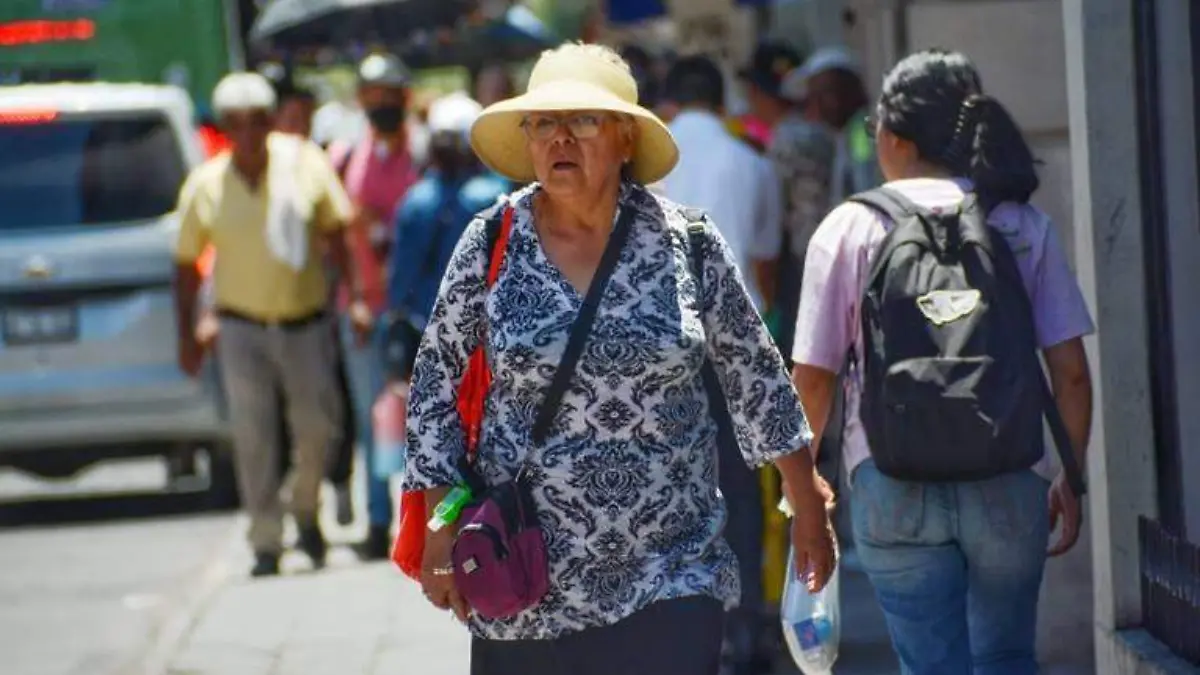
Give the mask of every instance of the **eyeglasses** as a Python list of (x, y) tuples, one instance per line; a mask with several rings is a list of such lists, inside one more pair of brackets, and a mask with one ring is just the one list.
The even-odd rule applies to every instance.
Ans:
[(611, 116), (607, 114), (586, 112), (562, 116), (544, 115), (529, 115), (522, 121), (521, 126), (530, 139), (536, 141), (543, 141), (551, 139), (556, 133), (560, 126), (565, 126), (572, 137), (578, 140), (585, 140), (594, 138), (598, 136), (604, 121)]

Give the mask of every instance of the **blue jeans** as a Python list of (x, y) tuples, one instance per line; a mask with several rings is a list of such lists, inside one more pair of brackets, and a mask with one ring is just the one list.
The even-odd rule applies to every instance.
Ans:
[(1029, 470), (978, 482), (937, 484), (900, 481), (884, 476), (870, 459), (857, 467), (852, 477), (851, 508), (857, 552), (875, 590), (905, 675), (1032, 675), (1038, 672), (1035, 654), (1037, 606), (1048, 541), (1048, 482)]
[(367, 484), (367, 500), (369, 525), (384, 527), (391, 525), (394, 515), (389, 479), (376, 475), (374, 458), (375, 448), (372, 414), (372, 407), (385, 386), (381, 355), (384, 333), (383, 327), (379, 326), (373, 331), (367, 344), (361, 347), (357, 345), (354, 333), (347, 318), (342, 316), (340, 327), (349, 387), (358, 441), (363, 457), (363, 470)]

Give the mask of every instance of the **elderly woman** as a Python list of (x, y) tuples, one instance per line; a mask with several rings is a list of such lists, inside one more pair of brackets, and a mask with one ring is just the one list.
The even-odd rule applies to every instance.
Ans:
[[(489, 289), (484, 284), (491, 253), (484, 219), (468, 226), (452, 257), (417, 357), (410, 396), (407, 490), (426, 490), (426, 504), (436, 504), (461, 477), (458, 468), (465, 443), (454, 401), (468, 358), (482, 339), (492, 376), (475, 469), (490, 486), (523, 474), (536, 507), (549, 558), (550, 590), (537, 604), (507, 619), (490, 619), (472, 612), (455, 587), (450, 555), (455, 534), (445, 529), (428, 533), (421, 581), (429, 601), (468, 622), (472, 635), (472, 673), (476, 675), (538, 674), (713, 675), (719, 670), (723, 610), (738, 598), (737, 562), (721, 536), (725, 512), (716, 477), (718, 426), (701, 373), (711, 363), (731, 433), (749, 464), (776, 463), (798, 516), (791, 527), (799, 569), (809, 569), (811, 588), (822, 588), (833, 571), (835, 551), (826, 511), (828, 493), (812, 465), (809, 428), (783, 362), (752, 305), (730, 250), (707, 218), (652, 194), (644, 187), (670, 172), (679, 153), (664, 123), (637, 103), (636, 85), (627, 64), (605, 47), (571, 44), (544, 54), (532, 72), (528, 93), (487, 107), (472, 126), (472, 145), (485, 165), (527, 187), (507, 196), (512, 225), (498, 278)], [(610, 278), (596, 299), (596, 315), (577, 366), (542, 443), (534, 442), (534, 422), (610, 241), (619, 230), (626, 234)], [(702, 260), (702, 280), (692, 273), (693, 252)], [(702, 226), (701, 237), (689, 235), (693, 220)]]

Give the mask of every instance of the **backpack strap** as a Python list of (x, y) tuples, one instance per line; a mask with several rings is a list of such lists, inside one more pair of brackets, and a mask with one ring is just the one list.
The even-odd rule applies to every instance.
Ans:
[[(711, 359), (706, 357), (700, 373), (711, 413), (717, 425), (718, 446), (740, 450), (731, 414), (716, 371)], [(704, 210), (687, 207), (682, 210), (687, 222), (690, 270), (697, 283), (697, 298), (698, 304), (703, 302), (704, 290), (703, 274), (706, 240), (708, 236)], [(701, 306), (701, 313), (708, 308)]]
[[(1068, 485), (1078, 499), (1087, 494), (1087, 486), (1083, 471), (1074, 453), (1070, 437), (1039, 358), (1034, 358), (1041, 387), (1043, 402), (1043, 411), (1053, 439)], [(1016, 284), (1020, 290), (1017, 294), (1023, 301), (1023, 305), (1031, 318), (1035, 316), (1033, 305), (1025, 286), (1015, 256), (1002, 233), (989, 227), (990, 252), (992, 251), (998, 275), (1005, 279), (1007, 283)]]
[(895, 226), (888, 229), (866, 279), (866, 288), (870, 288), (886, 267), (888, 259), (901, 246), (916, 242), (925, 242), (929, 236), (923, 229), (918, 233), (909, 228), (897, 227), (908, 218), (916, 217), (921, 218), (928, 213), (927, 209), (922, 208), (897, 191), (884, 187), (880, 187), (853, 195), (847, 201), (858, 203), (873, 210), (889, 219)]

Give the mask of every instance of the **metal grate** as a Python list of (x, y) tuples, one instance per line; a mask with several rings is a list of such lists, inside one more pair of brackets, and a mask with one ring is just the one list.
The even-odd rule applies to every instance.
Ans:
[(1156, 521), (1141, 516), (1139, 520), (1139, 542), (1142, 610), (1145, 629), (1177, 655), (1192, 664), (1200, 666), (1200, 547), (1176, 536)]

